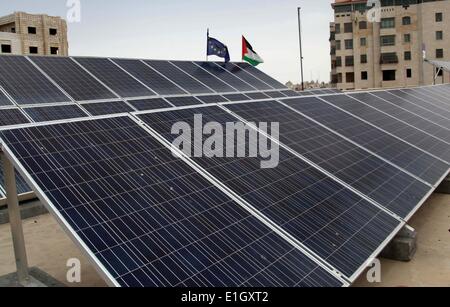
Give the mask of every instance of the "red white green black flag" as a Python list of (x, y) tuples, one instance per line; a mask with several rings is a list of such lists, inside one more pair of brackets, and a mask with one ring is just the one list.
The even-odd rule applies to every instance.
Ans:
[(247, 62), (254, 66), (256, 66), (262, 63), (264, 63), (263, 59), (255, 52), (250, 44), (245, 38), (246, 37), (242, 36), (243, 49), (242, 54), (242, 59)]

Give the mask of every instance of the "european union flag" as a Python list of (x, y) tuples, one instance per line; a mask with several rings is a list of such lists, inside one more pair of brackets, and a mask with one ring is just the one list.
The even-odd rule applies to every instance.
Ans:
[(211, 55), (215, 55), (219, 57), (224, 58), (226, 63), (230, 61), (230, 55), (228, 49), (228, 47), (216, 39), (214, 38), (209, 37), (209, 32), (208, 34), (207, 51), (207, 55), (209, 56)]

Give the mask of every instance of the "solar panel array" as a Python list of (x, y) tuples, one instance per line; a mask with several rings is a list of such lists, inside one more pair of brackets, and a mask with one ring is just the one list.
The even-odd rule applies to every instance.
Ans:
[[(248, 64), (232, 63), (138, 60), (132, 59), (27, 57), (5, 56), (0, 58), (0, 122), (3, 127), (0, 132), (4, 148), (22, 174), (73, 238), (81, 244), (100, 273), (113, 286), (347, 286), (353, 282), (413, 215), (449, 172), (450, 158), (449, 134), (450, 86), (446, 85), (408, 89), (346, 94), (327, 89), (299, 92), (290, 91), (277, 81)], [(279, 139), (268, 138), (280, 146), (278, 168), (261, 169), (262, 158), (215, 158), (176, 156), (172, 155), (172, 125), (180, 121), (193, 125), (195, 114), (201, 114), (205, 122), (238, 123), (280, 122)], [(234, 148), (246, 146), (248, 139), (235, 139)], [(249, 131), (260, 132), (258, 127), (252, 125)]]

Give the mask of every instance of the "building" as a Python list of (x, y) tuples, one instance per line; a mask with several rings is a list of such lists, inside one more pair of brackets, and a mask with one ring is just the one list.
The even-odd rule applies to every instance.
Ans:
[[(379, 18), (368, 18), (368, 10), (367, 1), (336, 0), (333, 5), (335, 20), (330, 26), (331, 64), (331, 80), (340, 89), (346, 90), (376, 88), (404, 87), (433, 84), (436, 74), (436, 68), (423, 60), (423, 48), (425, 47), (427, 59), (445, 61), (450, 61), (450, 0), (381, 0), (379, 8)], [(436, 83), (450, 82), (450, 73), (440, 71), (437, 77)], [(375, 12), (376, 7), (370, 11)]]
[(59, 17), (55, 17), (44, 15), (33, 15), (21, 12), (17, 12), (8, 16), (0, 17), (0, 46), (1, 44), (0, 54), (19, 54), (28, 55), (32, 54), (39, 55), (55, 55), (68, 56), (68, 51), (67, 26), (66, 21)]

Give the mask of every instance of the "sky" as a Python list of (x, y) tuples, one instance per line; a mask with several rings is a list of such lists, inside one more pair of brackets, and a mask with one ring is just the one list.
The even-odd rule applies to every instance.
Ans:
[[(300, 72), (297, 7), (302, 6), (302, 26), (305, 80), (317, 79), (328, 82), (330, 78), (329, 22), (334, 18), (329, 0), (229, 0), (225, 1), (211, 0), (81, 0), (81, 22), (68, 24), (69, 32), (69, 55), (101, 56), (177, 60), (204, 60), (206, 56), (206, 29), (210, 28), (210, 35), (228, 45), (232, 61), (240, 61), (242, 48), (241, 35), (245, 35), (255, 50), (265, 61), (259, 68), (284, 83), (291, 81), (297, 84), (300, 80)], [(74, 0), (15, 0), (3, 2), (0, 8), (1, 16), (17, 11), (46, 14), (66, 18), (69, 10), (67, 3)]]

